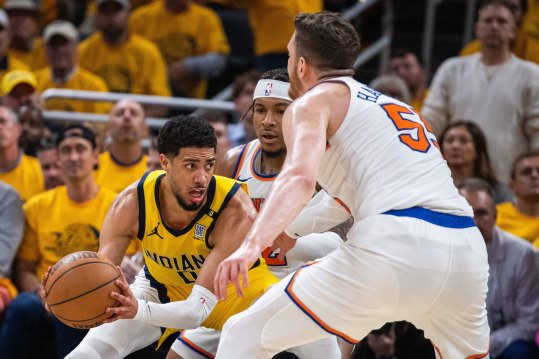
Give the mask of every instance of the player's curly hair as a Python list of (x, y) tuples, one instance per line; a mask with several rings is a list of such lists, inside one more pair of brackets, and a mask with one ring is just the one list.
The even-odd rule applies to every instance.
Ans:
[(204, 119), (189, 115), (179, 115), (173, 117), (165, 123), (165, 125), (160, 129), (157, 140), (157, 150), (160, 154), (164, 154), (170, 158), (176, 157), (182, 148), (192, 147), (199, 148), (212, 148), (216, 149), (217, 141), (214, 130), (211, 124)]
[(279, 68), (277, 69), (273, 69), (265, 72), (260, 76), (260, 80), (265, 80), (263, 79), (270, 80), (274, 80), (286, 82), (289, 82), (289, 76), (286, 68)]

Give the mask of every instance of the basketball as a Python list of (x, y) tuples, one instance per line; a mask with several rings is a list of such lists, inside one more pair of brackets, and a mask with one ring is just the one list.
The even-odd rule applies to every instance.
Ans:
[(95, 327), (101, 324), (103, 320), (111, 316), (105, 309), (117, 305), (116, 301), (109, 296), (111, 291), (121, 292), (120, 288), (115, 284), (115, 280), (120, 278), (120, 274), (116, 267), (110, 260), (91, 251), (80, 251), (68, 255), (59, 260), (51, 270), (46, 284), (47, 302), (53, 314), (63, 323), (73, 328), (84, 329)]

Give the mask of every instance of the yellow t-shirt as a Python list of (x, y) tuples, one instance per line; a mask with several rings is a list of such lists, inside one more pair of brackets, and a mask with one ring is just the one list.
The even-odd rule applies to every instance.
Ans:
[(126, 43), (113, 47), (104, 42), (101, 32), (97, 32), (79, 44), (79, 57), (80, 66), (97, 75), (103, 79), (111, 92), (129, 93), (166, 96), (170, 96), (170, 90), (168, 85), (165, 64), (157, 47), (151, 42), (135, 34), (131, 35)]
[[(512, 47), (512, 52), (517, 56), (525, 60), (533, 62), (539, 64), (539, 40), (531, 37), (522, 30), (519, 30), (515, 39), (515, 41)], [(459, 55), (462, 56), (467, 56), (476, 53), (480, 51), (481, 44), (479, 40), (476, 39), (466, 45), (461, 51)]]
[[(37, 91), (41, 93), (46, 90), (52, 88), (108, 92), (108, 88), (104, 81), (99, 77), (79, 67), (74, 70), (74, 73), (66, 83), (60, 83), (53, 81), (52, 74), (50, 67), (48, 67), (34, 72), (38, 83)], [(50, 98), (45, 103), (46, 110), (68, 111), (75, 112), (98, 113), (108, 113), (111, 106), (109, 103), (59, 98)]]
[(496, 223), (501, 229), (526, 240), (532, 243), (539, 237), (539, 217), (531, 217), (519, 212), (512, 202), (505, 202), (497, 205), (497, 219)]
[(57, 261), (66, 255), (81, 250), (97, 251), (99, 247), (99, 235), (104, 218), (116, 195), (113, 191), (105, 189), (100, 189), (96, 197), (84, 203), (73, 202), (68, 196), (66, 186), (60, 186), (35, 196), (25, 203), (24, 208), (26, 220), (24, 237), (16, 258), (32, 261), (38, 261), (36, 273), (40, 279), (49, 266), (53, 266)]
[(118, 193), (134, 182), (138, 181), (147, 169), (147, 162), (148, 158), (145, 154), (135, 163), (128, 165), (124, 165), (119, 163), (111, 156), (110, 152), (107, 151), (99, 155), (99, 164), (97, 169), (94, 174), (97, 184), (101, 187), (107, 188), (117, 193)]
[[(191, 2), (187, 11), (177, 14), (170, 13), (165, 7), (163, 1), (149, 4), (138, 9), (132, 14), (129, 25), (132, 32), (140, 35), (155, 43), (161, 52), (167, 65), (182, 59), (214, 52), (229, 54), (230, 48), (223, 27), (217, 15), (210, 9)], [(207, 86), (207, 80), (193, 75), (176, 85), (190, 97), (204, 98)]]
[(47, 63), (45, 53), (45, 46), (42, 37), (37, 37), (34, 41), (31, 52), (21, 51), (13, 49), (8, 49), (8, 56), (15, 58), (27, 66), (33, 71), (46, 67)]
[(0, 82), (1, 84), (3, 78), (6, 73), (15, 70), (21, 70), (30, 71), (30, 68), (23, 62), (13, 57), (8, 56), (5, 58), (6, 62), (2, 64), (4, 66), (0, 66)]
[[(165, 171), (153, 171), (144, 175), (138, 184), (139, 220), (139, 228), (137, 237), (141, 240), (146, 265), (145, 269), (146, 277), (151, 279), (152, 283), (157, 283), (156, 288), (162, 303), (172, 301), (184, 300), (188, 297), (197, 278), (199, 272), (211, 250), (208, 240), (215, 223), (221, 212), (236, 192), (244, 185), (231, 179), (215, 176), (211, 180), (207, 193), (207, 202), (199, 211), (198, 215), (189, 226), (180, 230), (170, 228), (164, 221), (160, 213), (159, 192), (160, 184), (165, 175)], [(249, 270), (249, 284), (243, 298), (237, 298), (233, 286), (229, 286), (227, 299), (223, 302), (219, 302), (202, 326), (221, 330), (224, 323), (230, 316), (244, 310), (272, 284), (278, 281), (269, 271), (264, 261), (260, 260)], [(162, 339), (178, 330), (167, 329)]]
[(539, 40), (539, 1), (535, 0), (527, 0), (527, 9), (526, 14), (523, 21), (522, 27), (526, 33), (535, 38)]
[(33, 196), (45, 190), (43, 176), (39, 162), (36, 158), (27, 155), (21, 154), (20, 163), (13, 169), (6, 172), (0, 172), (0, 180), (14, 187), (23, 201), (27, 201)]
[(260, 0), (256, 1), (247, 1), (247, 8), (250, 25), (253, 31), (255, 54), (259, 56), (271, 53), (287, 53), (287, 45), (294, 31), (294, 18), (297, 13), (312, 12), (318, 12), (322, 10), (322, 1), (318, 0), (299, 0), (295, 1), (285, 0)]

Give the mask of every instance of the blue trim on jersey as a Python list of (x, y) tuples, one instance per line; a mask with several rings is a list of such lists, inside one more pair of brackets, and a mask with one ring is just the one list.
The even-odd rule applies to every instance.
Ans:
[(232, 173), (235, 178), (233, 179), (237, 179), (236, 176), (240, 173), (237, 173), (240, 162), (242, 161), (243, 155), (249, 145), (249, 143), (248, 143), (244, 145), (240, 153), (234, 168), (233, 173)]
[(187, 347), (203, 357), (209, 359), (214, 359), (210, 357), (209, 357), (203, 352), (197, 348), (193, 346), (188, 342), (185, 340), (181, 338), (181, 333), (179, 336), (178, 334), (177, 340), (184, 344)]
[(391, 210), (382, 214), (404, 217), (410, 217), (420, 219), (439, 226), (449, 228), (468, 228), (476, 226), (476, 225), (472, 217), (462, 216), (458, 216), (450, 214), (433, 211), (428, 209), (416, 206), (411, 208), (399, 210)]
[(207, 193), (206, 203), (200, 208), (196, 217), (192, 220), (190, 224), (180, 230), (169, 227), (163, 217), (161, 211), (159, 192), (160, 184), (165, 175), (165, 173), (157, 178), (154, 192), (156, 205), (162, 222), (164, 226), (170, 234), (177, 237), (187, 233), (194, 226), (196, 222), (210, 210), (210, 206), (213, 201), (214, 195), (215, 195), (216, 183), (215, 177), (212, 176), (211, 180), (206, 193)]
[(147, 177), (151, 172), (146, 172), (139, 181), (137, 185), (137, 195), (139, 211), (138, 222), (138, 227), (137, 237), (140, 241), (144, 238), (146, 214), (145, 208), (144, 193), (144, 189), (143, 185)]
[(149, 271), (148, 267), (145, 264), (143, 268), (145, 276), (150, 282), (151, 287), (156, 289), (157, 290), (159, 299), (161, 303), (168, 303), (170, 302), (170, 298), (168, 297), (167, 290), (165, 285), (159, 282), (153, 277)]
[(278, 176), (279, 172), (271, 174), (265, 175), (257, 172), (255, 164), (258, 156), (259, 156), (262, 150), (262, 147), (260, 146), (252, 158), (252, 162), (251, 167), (253, 171), (256, 176), (267, 179), (275, 178)]
[(209, 242), (210, 235), (216, 223), (219, 216), (223, 210), (224, 209), (235, 194), (241, 187), (240, 183), (236, 182), (229, 191), (223, 201), (217, 213), (215, 214), (214, 219), (207, 229), (205, 237), (206, 247), (212, 249), (213, 247)]

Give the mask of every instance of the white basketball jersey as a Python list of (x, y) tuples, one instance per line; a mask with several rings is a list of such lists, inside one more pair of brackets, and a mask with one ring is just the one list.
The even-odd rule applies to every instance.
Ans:
[[(312, 234), (298, 239), (293, 249), (288, 252), (284, 261), (278, 260), (277, 253), (273, 253), (268, 249), (264, 250), (262, 255), (272, 273), (279, 278), (284, 277), (305, 263), (322, 257), (339, 247), (342, 242), (338, 235), (329, 233), (322, 234)], [(261, 147), (259, 140), (255, 139), (245, 145), (241, 152), (234, 170), (233, 176), (236, 180), (247, 183), (250, 196), (257, 211), (261, 209), (268, 193), (278, 173), (270, 175), (263, 175), (255, 170), (260, 165)]]
[(335, 134), (328, 140), (327, 149), (323, 157), (318, 177), (319, 184), (332, 196), (341, 200), (351, 211), (356, 221), (375, 214), (379, 214), (394, 209), (403, 209), (419, 206), (436, 211), (458, 215), (472, 216), (472, 211), (464, 198), (460, 196), (453, 183), (450, 171), (440, 152), (436, 139), (417, 111), (405, 104), (373, 90), (349, 77), (338, 77), (327, 82), (338, 82), (346, 84), (350, 90), (350, 105), (345, 118)]

